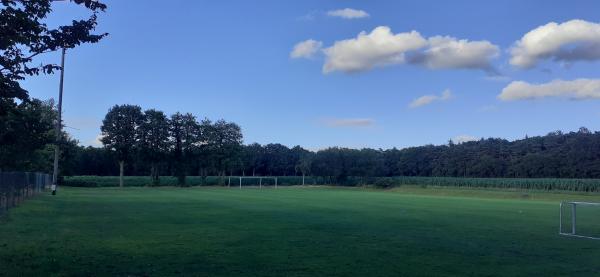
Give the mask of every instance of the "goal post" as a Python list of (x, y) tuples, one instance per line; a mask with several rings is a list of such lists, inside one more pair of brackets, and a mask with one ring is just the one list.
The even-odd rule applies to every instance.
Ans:
[(233, 186), (231, 185), (238, 186), (241, 190), (243, 186), (243, 180), (245, 180), (249, 179), (254, 180), (253, 186), (257, 186), (262, 189), (263, 187), (268, 186), (274, 186), (274, 188), (278, 188), (278, 177), (270, 176), (229, 176), (228, 179), (228, 187), (229, 187)]
[(591, 239), (600, 240), (600, 214), (600, 203), (588, 202), (564, 201), (560, 203), (559, 222), (559, 235)]

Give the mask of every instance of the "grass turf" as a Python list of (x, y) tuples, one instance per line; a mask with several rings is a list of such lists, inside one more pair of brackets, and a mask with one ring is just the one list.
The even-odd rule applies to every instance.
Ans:
[(600, 275), (600, 241), (562, 237), (557, 235), (558, 200), (600, 200), (600, 196), (478, 190), (403, 188), (385, 191), (337, 188), (225, 189), (227, 188), (63, 188), (57, 196), (41, 195), (12, 210), (0, 220), (0, 275), (63, 276), (154, 276), (181, 275), (228, 276), (242, 275), (261, 276), (491, 276), (545, 276), (568, 275), (585, 276)]

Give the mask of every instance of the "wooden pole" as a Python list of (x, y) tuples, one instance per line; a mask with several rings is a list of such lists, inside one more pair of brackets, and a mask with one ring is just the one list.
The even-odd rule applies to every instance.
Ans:
[(58, 178), (58, 172), (59, 166), (58, 164), (60, 156), (60, 144), (62, 140), (62, 104), (63, 94), (64, 80), (65, 58), (66, 50), (64, 47), (62, 50), (61, 65), (61, 70), (59, 88), (59, 92), (58, 111), (55, 134), (56, 138), (56, 142), (54, 152), (53, 176), (52, 191), (52, 195), (55, 195), (56, 193)]

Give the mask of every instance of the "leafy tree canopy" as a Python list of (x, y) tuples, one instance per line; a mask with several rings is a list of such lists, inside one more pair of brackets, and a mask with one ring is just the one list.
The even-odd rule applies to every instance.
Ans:
[[(73, 48), (83, 43), (96, 43), (106, 36), (106, 33), (95, 34), (94, 30), (97, 24), (97, 13), (106, 9), (106, 5), (96, 0), (74, 0), (70, 2), (80, 5), (90, 10), (91, 14), (89, 18), (80, 20), (74, 20), (68, 25), (60, 26), (54, 29), (50, 28), (44, 23), (44, 19), (52, 12), (51, 0), (0, 0), (0, 50), (2, 54), (0, 58), (0, 101), (6, 102), (10, 99), (28, 100), (28, 92), (18, 83), (27, 76), (36, 75), (43, 73), (49, 74), (61, 68), (55, 64), (33, 64), (34, 57), (63, 48)], [(2, 105), (3, 111), (6, 106)]]

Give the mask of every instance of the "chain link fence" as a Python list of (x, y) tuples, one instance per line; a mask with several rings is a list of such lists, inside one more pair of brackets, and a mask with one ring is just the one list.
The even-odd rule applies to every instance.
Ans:
[(52, 176), (48, 174), (28, 172), (0, 172), (0, 214), (4, 213), (10, 208), (14, 207), (36, 194), (41, 192), (45, 189), (50, 188), (52, 181)]

